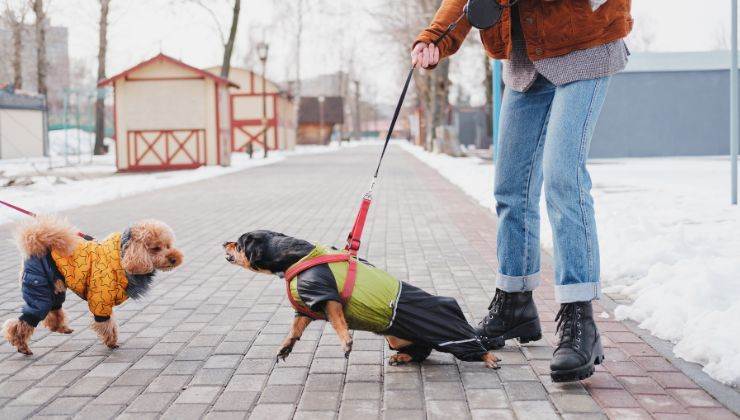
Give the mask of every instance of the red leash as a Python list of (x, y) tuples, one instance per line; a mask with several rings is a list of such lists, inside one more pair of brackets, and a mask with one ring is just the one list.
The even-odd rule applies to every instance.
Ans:
[[(21, 213), (31, 217), (36, 217), (38, 216), (34, 213), (5, 201), (0, 200), (0, 204), (2, 204)], [(90, 241), (95, 238), (82, 232), (77, 232), (77, 235), (84, 239)]]

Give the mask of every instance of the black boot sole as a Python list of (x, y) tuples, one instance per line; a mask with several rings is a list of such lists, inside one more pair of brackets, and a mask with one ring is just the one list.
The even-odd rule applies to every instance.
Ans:
[(592, 376), (595, 371), (595, 366), (600, 364), (604, 361), (603, 348), (599, 338), (592, 355), (592, 359), (588, 364), (569, 370), (551, 371), (550, 375), (553, 382), (557, 383), (578, 381), (586, 379)]
[(496, 337), (481, 336), (481, 340), (487, 350), (494, 350), (502, 348), (505, 346), (505, 341), (509, 339), (516, 339), (520, 344), (524, 344), (542, 339), (541, 327), (538, 319), (534, 319), (523, 324), (521, 324), (509, 330), (503, 335)]

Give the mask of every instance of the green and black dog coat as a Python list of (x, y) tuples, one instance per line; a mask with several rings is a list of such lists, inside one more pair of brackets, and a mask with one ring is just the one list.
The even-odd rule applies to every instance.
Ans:
[[(416, 344), (403, 349), (395, 349), (410, 354), (417, 362), (425, 359), (432, 349), (451, 354), (464, 361), (480, 361), (486, 351), (472, 326), (467, 322), (457, 301), (453, 298), (432, 295), (408, 283), (400, 281), (384, 271), (363, 260), (358, 260), (342, 252), (317, 245), (311, 252), (286, 271), (288, 297), (298, 314), (316, 319), (326, 319), (323, 313), (325, 302), (334, 301), (342, 303), (349, 328), (393, 336), (414, 342)], [(343, 260), (311, 266), (296, 273), (296, 268), (309, 262), (331, 259), (332, 255)], [(347, 291), (347, 278), (352, 264), (355, 268), (354, 285)]]

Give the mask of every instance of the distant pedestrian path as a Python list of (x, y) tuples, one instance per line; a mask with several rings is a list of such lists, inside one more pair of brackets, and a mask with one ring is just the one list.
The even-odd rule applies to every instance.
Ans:
[[(124, 228), (129, 221), (153, 216), (172, 224), (186, 257), (182, 270), (158, 276), (154, 290), (143, 301), (126, 303), (116, 311), (121, 328), (121, 347), (113, 352), (101, 345), (87, 326), (89, 322), (86, 304), (70, 294), (65, 306), (72, 320), (73, 336), (47, 334), (42, 327), (34, 337), (34, 357), (19, 356), (7, 343), (0, 346), (0, 419), (46, 416), (89, 418), (201, 418), (329, 419), (600, 418), (732, 418), (736, 417), (623, 324), (605, 316), (598, 319), (608, 360), (589, 381), (567, 385), (550, 383), (548, 372), (555, 327), (553, 320), (556, 307), (549, 283), (536, 292), (546, 338), (521, 348), (512, 344), (497, 352), (503, 359), (502, 370), (486, 370), (481, 363), (463, 363), (437, 352), (421, 366), (392, 367), (383, 362), (388, 353), (383, 338), (367, 333), (354, 333), (354, 351), (346, 361), (334, 333), (322, 323), (313, 323), (286, 362), (277, 364), (274, 356), (294, 314), (285, 300), (282, 279), (248, 273), (224, 262), (220, 243), (250, 229), (267, 228), (325, 244), (341, 244), (353, 220), (359, 199), (367, 186), (379, 150), (373, 147), (357, 147), (328, 154), (290, 157), (283, 162), (70, 211), (66, 215), (87, 232), (97, 236)], [(398, 277), (433, 292), (458, 298), (471, 320), (483, 314), (494, 289), (493, 278), (496, 271), (495, 217), (410, 154), (392, 147), (369, 219), (362, 251), (369, 260)], [(10, 238), (10, 225), (0, 229), (0, 320), (16, 316), (22, 302), (17, 277), (19, 258)], [(550, 278), (552, 270), (547, 261), (543, 272)]]

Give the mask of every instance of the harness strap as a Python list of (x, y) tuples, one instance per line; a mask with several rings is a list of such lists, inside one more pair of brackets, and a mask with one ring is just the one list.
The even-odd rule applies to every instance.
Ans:
[(290, 286), (291, 282), (299, 273), (319, 265), (340, 262), (348, 262), (348, 270), (342, 291), (340, 293), (340, 298), (345, 306), (351, 297), (356, 282), (357, 268), (357, 259), (352, 255), (348, 253), (337, 254), (325, 255), (313, 258), (291, 266), (285, 273), (286, 291), (290, 302), (294, 309), (313, 319), (325, 319), (325, 316), (311, 310), (306, 306), (298, 303), (293, 296)]
[(348, 236), (345, 251), (349, 252), (352, 256), (356, 256), (361, 244), (361, 239), (364, 227), (371, 203), (371, 199), (367, 196), (362, 200), (360, 208), (355, 220), (354, 225)]

